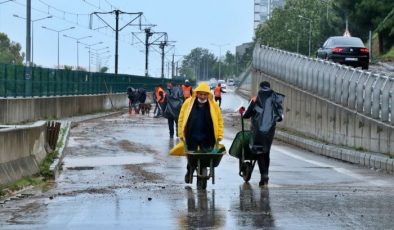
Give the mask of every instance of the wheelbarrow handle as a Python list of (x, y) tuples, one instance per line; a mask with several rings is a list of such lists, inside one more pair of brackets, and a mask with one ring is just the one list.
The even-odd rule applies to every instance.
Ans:
[(239, 111), (239, 112), (241, 116), (241, 120), (242, 132), (244, 131), (244, 126), (243, 115), (245, 111), (245, 107), (241, 106), (238, 111)]

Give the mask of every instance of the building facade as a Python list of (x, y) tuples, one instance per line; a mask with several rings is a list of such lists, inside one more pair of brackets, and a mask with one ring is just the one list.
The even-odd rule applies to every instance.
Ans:
[(270, 19), (271, 16), (274, 9), (278, 7), (283, 7), (285, 3), (285, 0), (254, 0), (254, 29), (255, 31), (258, 26), (258, 25)]

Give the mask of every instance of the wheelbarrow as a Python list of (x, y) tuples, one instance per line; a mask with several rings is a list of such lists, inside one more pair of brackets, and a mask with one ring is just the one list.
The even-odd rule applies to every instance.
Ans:
[(189, 178), (187, 178), (189, 183), (193, 184), (193, 177), (197, 178), (196, 186), (197, 184), (197, 189), (206, 189), (207, 185), (207, 181), (212, 177), (212, 184), (215, 184), (215, 169), (219, 164), (223, 156), (226, 152), (224, 145), (220, 145), (216, 147), (211, 151), (209, 152), (194, 151), (196, 152), (186, 151), (187, 160), (189, 167), (188, 166), (189, 174), (188, 172)]
[(251, 135), (251, 130), (244, 130), (243, 111), (241, 112), (241, 122), (242, 130), (237, 133), (233, 141), (229, 151), (230, 155), (239, 159), (239, 175), (243, 178), (245, 182), (248, 182), (251, 178), (254, 167), (257, 161), (258, 156), (255, 152), (251, 150), (249, 146), (249, 142)]

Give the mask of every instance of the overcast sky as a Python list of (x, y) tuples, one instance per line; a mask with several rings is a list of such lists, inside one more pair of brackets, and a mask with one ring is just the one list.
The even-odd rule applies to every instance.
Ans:
[[(172, 54), (176, 54), (175, 61), (181, 61), (183, 55), (189, 54), (192, 49), (199, 47), (208, 49), (218, 57), (221, 49), (222, 57), (227, 50), (235, 54), (235, 46), (251, 41), (253, 36), (253, 1), (238, 0), (124, 0), (32, 0), (32, 20), (36, 20), (34, 24), (33, 51), (34, 55), (33, 59), (36, 64), (46, 67), (53, 68), (57, 65), (57, 32), (46, 30), (42, 26), (56, 30), (61, 30), (72, 27), (76, 28), (60, 33), (60, 48), (59, 57), (61, 65), (77, 66), (77, 45), (76, 40), (62, 36), (63, 34), (75, 38), (84, 38), (79, 41), (91, 45), (91, 50), (100, 48), (98, 52), (102, 58), (109, 57), (107, 65), (112, 73), (114, 72), (115, 40), (115, 33), (109, 27), (96, 30), (90, 29), (90, 24), (94, 29), (106, 26), (94, 15), (92, 22), (89, 15), (93, 12), (109, 12), (118, 9), (126, 13), (133, 13), (142, 12), (141, 23), (147, 26), (155, 25), (152, 29), (157, 37), (166, 32), (168, 36), (168, 40), (173, 42), (174, 47), (166, 46), (166, 64), (165, 75), (168, 76), (167, 64), (172, 58)], [(119, 73), (139, 75), (144, 75), (145, 67), (145, 57), (143, 41), (145, 34), (136, 26), (126, 26), (119, 34)], [(6, 33), (12, 41), (20, 43), (24, 53), (26, 48), (26, 20), (12, 16), (17, 15), (26, 19), (26, 0), (16, 0), (8, 2), (0, 0), (0, 32)], [(160, 77), (161, 69), (161, 59), (158, 46), (151, 46), (149, 58), (149, 75)], [(79, 44), (79, 66), (89, 69), (89, 59), (88, 50), (85, 45)], [(115, 29), (115, 14), (106, 14), (101, 17), (111, 26)], [(121, 28), (137, 16), (123, 14), (119, 23)], [(92, 59), (91, 64), (92, 70), (96, 68), (96, 61)], [(52, 14), (52, 18), (41, 20), (40, 19), (48, 16)], [(132, 24), (138, 24), (138, 20)], [(152, 37), (151, 42), (156, 37)], [(88, 38), (82, 37), (93, 36)]]

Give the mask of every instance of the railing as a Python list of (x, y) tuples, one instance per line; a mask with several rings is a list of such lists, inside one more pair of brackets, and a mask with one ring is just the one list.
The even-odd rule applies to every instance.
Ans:
[(335, 103), (356, 111), (369, 117), (389, 124), (394, 125), (393, 113), (394, 103), (394, 79), (389, 76), (353, 68), (323, 60), (310, 58), (300, 55), (256, 44), (253, 54), (253, 67), (268, 75), (275, 77), (302, 89), (309, 92), (325, 98)]
[[(79, 95), (100, 94), (126, 92), (128, 87), (138, 88), (144, 86), (147, 90), (152, 91), (157, 84), (163, 85), (170, 79), (148, 77), (132, 75), (101, 73), (95, 73), (80, 71), (62, 70), (37, 67), (29, 67), (13, 65), (0, 64), (0, 98), (15, 97), (40, 97), (74, 95)], [(176, 83), (183, 83), (183, 79), (175, 79), (171, 80)]]

